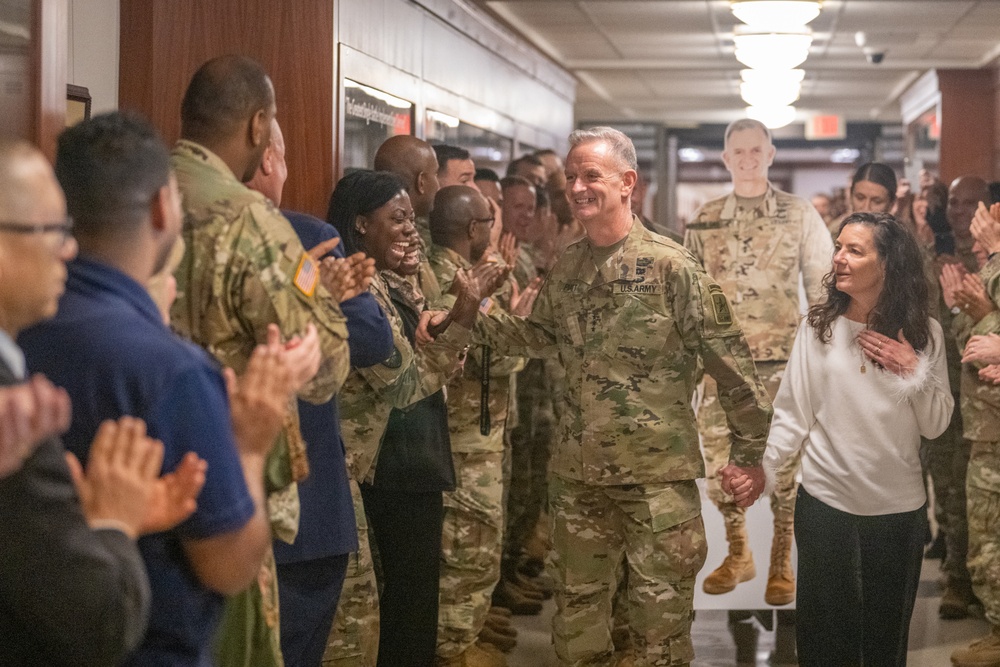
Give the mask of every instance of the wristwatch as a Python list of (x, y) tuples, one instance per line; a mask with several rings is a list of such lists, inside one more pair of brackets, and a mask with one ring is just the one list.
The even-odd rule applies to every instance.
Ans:
[(962, 310), (957, 304), (950, 309), (951, 314), (956, 315), (961, 314)]

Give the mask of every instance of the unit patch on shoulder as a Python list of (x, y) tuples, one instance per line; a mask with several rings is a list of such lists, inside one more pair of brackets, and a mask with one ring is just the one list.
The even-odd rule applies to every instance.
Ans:
[(312, 297), (319, 279), (319, 268), (317, 263), (309, 254), (304, 252), (297, 268), (293, 282), (296, 287), (307, 297)]
[(716, 324), (722, 326), (727, 326), (733, 324), (733, 316), (728, 302), (721, 288), (717, 285), (713, 285), (709, 288), (710, 296), (712, 302)]

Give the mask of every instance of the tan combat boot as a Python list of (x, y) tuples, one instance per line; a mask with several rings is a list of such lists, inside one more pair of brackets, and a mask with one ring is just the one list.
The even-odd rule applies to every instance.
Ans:
[(791, 563), (792, 531), (791, 526), (777, 528), (772, 543), (771, 558), (768, 579), (765, 594), (765, 602), (770, 605), (781, 606), (793, 602), (795, 598), (795, 579)]
[(703, 581), (703, 592), (710, 594), (722, 594), (733, 590), (737, 584), (753, 579), (756, 573), (751, 551), (748, 546), (748, 539), (744, 526), (736, 527), (727, 524), (726, 528), (729, 552), (722, 564)]
[(989, 635), (972, 643), (969, 647), (954, 651), (951, 655), (951, 660), (954, 667), (1000, 667), (1000, 627), (993, 626)]

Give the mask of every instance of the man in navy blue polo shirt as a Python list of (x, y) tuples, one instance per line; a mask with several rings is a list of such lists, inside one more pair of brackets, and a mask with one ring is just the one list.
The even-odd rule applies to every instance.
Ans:
[[(299, 400), (300, 429), (307, 446), (310, 474), (298, 487), (301, 510), (298, 536), (292, 545), (275, 539), (273, 546), (277, 567), (279, 590), (281, 646), (286, 667), (319, 667), (323, 656), (344, 580), (349, 554), (358, 549), (357, 532), (345, 458), (345, 451), (340, 432), (337, 401), (335, 397), (325, 404), (315, 405)], [(381, 363), (392, 354), (394, 347), (390, 324), (371, 294), (361, 289), (361, 294), (339, 302), (349, 331), (351, 367), (366, 367)], [(283, 135), (277, 121), (272, 120), (270, 141), (258, 170), (247, 186), (263, 194), (279, 207), (287, 172)], [(340, 235), (331, 225), (310, 215), (282, 210), (306, 249), (321, 247)], [(339, 243), (331, 250), (334, 257), (345, 258)], [(372, 260), (368, 280), (375, 268)], [(366, 283), (351, 291), (367, 287)]]
[(280, 428), (289, 395), (289, 373), (278, 345), (259, 348), (240, 382), (227, 370), (225, 381), (213, 361), (201, 350), (168, 330), (144, 285), (163, 265), (181, 227), (180, 199), (165, 147), (147, 122), (136, 116), (112, 112), (68, 128), (59, 138), (56, 173), (64, 190), (80, 248), (80, 256), (68, 264), (69, 278), (55, 318), (23, 333), (20, 339), (31, 370), (42, 372), (67, 390), (74, 404), (72, 423), (64, 439), (68, 448), (83, 459), (100, 421), (126, 414), (145, 419), (150, 435), (164, 442), (164, 470), (174, 469), (185, 452), (192, 450), (208, 462), (206, 481), (193, 516), (174, 530), (141, 538), (139, 544), (149, 575), (153, 597), (150, 627), (144, 640), (127, 665), (211, 665), (210, 642), (222, 610), (223, 596), (241, 591), (255, 579), (270, 541), (262, 481), (264, 460)]

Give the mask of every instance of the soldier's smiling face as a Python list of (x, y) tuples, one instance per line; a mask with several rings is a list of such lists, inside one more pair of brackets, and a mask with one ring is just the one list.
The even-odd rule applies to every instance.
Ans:
[(768, 171), (773, 161), (775, 154), (775, 149), (764, 132), (756, 128), (748, 128), (740, 130), (733, 131), (726, 141), (726, 146), (722, 156), (725, 164), (732, 177), (733, 182), (753, 182), (766, 181), (768, 177)]
[(575, 146), (570, 152), (567, 158), (565, 170), (567, 182), (566, 194), (574, 217), (583, 223), (594, 221), (610, 221), (620, 214), (622, 207), (630, 207), (630, 197), (635, 178), (625, 179), (626, 172), (636, 173), (617, 159), (608, 143), (603, 141), (591, 141)]
[(378, 270), (390, 270), (407, 276), (419, 268), (419, 239), (414, 222), (414, 213), (408, 194), (403, 189), (385, 204), (368, 215), (358, 216), (357, 225), (362, 235), (365, 254), (375, 259)]

